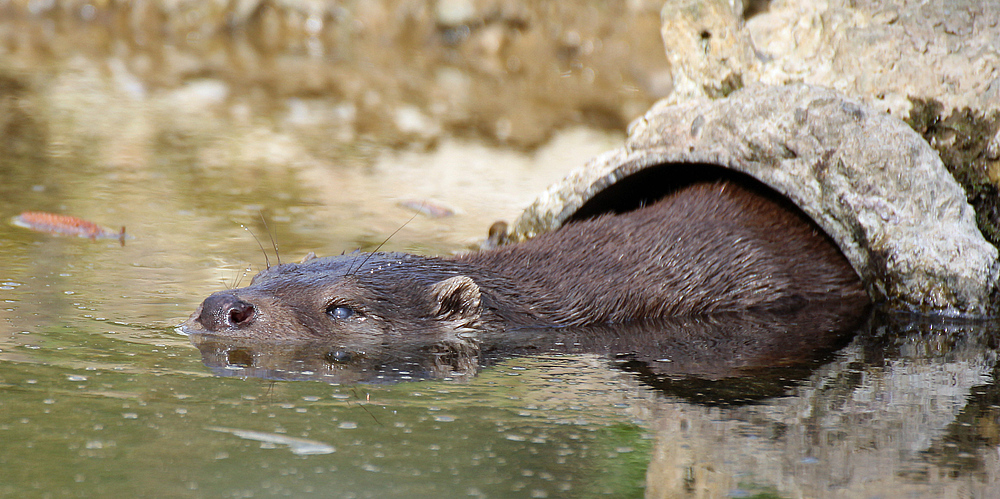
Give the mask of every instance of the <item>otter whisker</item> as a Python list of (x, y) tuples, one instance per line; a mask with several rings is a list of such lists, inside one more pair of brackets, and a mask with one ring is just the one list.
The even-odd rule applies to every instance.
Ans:
[(275, 253), (278, 265), (281, 265), (280, 255), (278, 250), (278, 246), (276, 240), (276, 230), (274, 234), (272, 234), (270, 229), (262, 212), (259, 210), (258, 212), (265, 229), (267, 232)]
[(263, 246), (260, 241), (250, 228), (242, 224), (240, 226), (245, 230), (250, 233), (250, 234), (257, 243), (262, 252), (265, 259), (266, 268), (270, 268), (269, 260), (265, 250), (264, 250)]
[(237, 274), (236, 281), (232, 289), (238, 288), (248, 274), (252, 269), (251, 265), (248, 264), (246, 268), (242, 270), (242, 272)]
[(403, 224), (394, 231), (371, 252), (368, 253), (366, 257), (356, 269), (353, 269), (353, 262), (344, 276), (349, 276), (356, 272), (361, 270), (368, 261), (393, 237), (401, 230), (414, 220), (419, 213), (419, 211), (412, 216)]

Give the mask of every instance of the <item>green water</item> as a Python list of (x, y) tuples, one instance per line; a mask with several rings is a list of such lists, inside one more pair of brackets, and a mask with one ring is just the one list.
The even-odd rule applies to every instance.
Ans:
[[(383, 386), (338, 386), (317, 382), (280, 382), (212, 376), (195, 348), (173, 329), (207, 293), (239, 278), (241, 266), (232, 263), (216, 282), (204, 277), (222, 256), (186, 251), (172, 252), (157, 248), (157, 233), (184, 232), (168, 213), (147, 224), (131, 224), (135, 238), (122, 247), (118, 243), (35, 234), (6, 224), (0, 229), (4, 264), (0, 284), (3, 306), (0, 332), (0, 494), (13, 496), (218, 497), (300, 496), (310, 493), (324, 497), (438, 497), (455, 493), (493, 497), (640, 494), (651, 440), (628, 409), (629, 384), (619, 385), (623, 376), (603, 370), (592, 359), (552, 358), (511, 361), (467, 383), (422, 382)], [(295, 437), (332, 445), (332, 453), (298, 455), (286, 444), (242, 438), (214, 427), (264, 432), (274, 438)], [(599, 398), (581, 397), (580, 384), (602, 386), (609, 383)], [(110, 213), (128, 213), (123, 205)]]
[[(594, 358), (566, 356), (511, 360), (468, 382), (433, 381), (385, 385), (340, 386), (308, 381), (288, 382), (213, 376), (197, 350), (174, 329), (208, 294), (247, 281), (266, 262), (255, 235), (275, 262), (272, 238), (281, 256), (295, 260), (313, 249), (322, 255), (377, 245), (413, 215), (395, 204), (400, 197), (421, 196), (396, 165), (417, 161), (393, 152), (345, 151), (329, 161), (293, 170), (261, 157), (211, 159), (248, 131), (243, 129), (197, 135), (170, 130), (136, 138), (103, 113), (86, 115), (92, 122), (66, 124), (45, 95), (21, 94), (16, 98), (53, 113), (21, 116), (30, 125), (8, 138), (0, 167), (0, 495), (26, 497), (244, 497), (313, 495), (323, 497), (559, 497), (569, 495), (641, 496), (652, 440), (628, 402), (643, 390)], [(415, 219), (385, 248), (443, 253), (461, 249), (484, 234), (490, 220), (467, 214), (501, 203), (484, 199), (482, 207), (466, 206), (462, 214), (445, 220)], [(132, 238), (125, 243), (36, 233), (7, 222), (19, 212), (39, 210), (78, 216), (114, 228), (124, 225)], [(514, 170), (531, 167), (532, 154), (495, 151), (493, 160)], [(485, 146), (457, 142), (437, 152), (477, 161)], [(281, 158), (301, 153), (270, 134), (254, 144)], [(121, 122), (163, 119), (141, 104)], [(615, 140), (615, 135), (582, 131), (595, 150)], [(322, 452), (300, 452), (281, 438), (304, 438)], [(330, 187), (302, 180), (317, 175), (336, 180)], [(446, 170), (455, 160), (420, 156)], [(535, 187), (516, 194), (530, 200)], [(439, 183), (440, 171), (426, 182)]]
[[(639, 494), (650, 441), (619, 407), (603, 402), (592, 403), (561, 399), (553, 380), (534, 386), (517, 371), (498, 369), (470, 384), (422, 383), (384, 387), (336, 387), (306, 382), (283, 383), (206, 377), (184, 348), (122, 345), (112, 339), (71, 346), (92, 351), (102, 346), (114, 352), (101, 360), (76, 366), (23, 363), (5, 366), (2, 409), (3, 493), (12, 495), (65, 496), (248, 497), (316, 494), (325, 497), (438, 497), (455, 493), (474, 496), (513, 497), (530, 494), (556, 497), (566, 494), (627, 496)], [(281, 436), (304, 438), (329, 445), (316, 454), (297, 455), (290, 446), (213, 431), (215, 427), (251, 430)], [(560, 361), (526, 366), (543, 370), (560, 367)]]
[[(282, 255), (378, 245), (398, 222), (365, 212), (363, 199), (356, 202), (357, 214), (339, 212), (343, 225), (328, 231), (316, 214), (341, 208), (299, 182), (249, 183), (244, 193), (227, 192), (226, 173), (203, 174), (168, 151), (154, 154), (153, 167), (124, 174), (82, 157), (45, 155), (4, 162), (1, 210), (5, 219), (27, 208), (73, 213), (110, 226), (126, 225), (134, 239), (125, 242), (58, 237), (0, 223), (0, 494), (21, 497), (267, 497), (271, 496), (376, 497), (527, 497), (822, 496), (897, 495), (936, 497), (962, 491), (987, 498), (997, 486), (1000, 395), (996, 382), (996, 325), (876, 313), (848, 345), (797, 368), (758, 369), (742, 378), (713, 380), (632, 375), (633, 366), (586, 354), (541, 354), (505, 360), (469, 380), (347, 385), (215, 376), (192, 345), (173, 329), (209, 294), (247, 279), (262, 266), (262, 252), (241, 224), (260, 234), (275, 233)], [(392, 248), (444, 253), (462, 247), (465, 239), (445, 227), (457, 219), (419, 221), (388, 244)], [(272, 220), (267, 229), (259, 219), (262, 211)]]

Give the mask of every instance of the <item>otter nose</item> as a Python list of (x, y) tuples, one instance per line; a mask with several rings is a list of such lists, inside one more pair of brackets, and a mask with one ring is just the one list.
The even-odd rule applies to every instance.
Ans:
[(209, 331), (218, 332), (226, 329), (243, 327), (251, 323), (256, 315), (256, 307), (250, 303), (241, 300), (234, 295), (227, 293), (216, 293), (205, 299), (202, 306), (202, 310), (197, 321)]

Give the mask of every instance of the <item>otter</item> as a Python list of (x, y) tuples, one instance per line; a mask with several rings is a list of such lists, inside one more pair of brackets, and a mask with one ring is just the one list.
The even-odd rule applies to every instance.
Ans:
[(320, 258), (310, 257), (298, 264), (279, 264), (260, 272), (247, 287), (218, 292), (208, 297), (181, 327), (181, 332), (263, 340), (310, 339), (349, 339), (354, 348), (384, 343), (386, 337), (446, 331), (458, 332), (503, 331), (521, 327), (578, 326), (753, 310), (790, 311), (821, 302), (867, 305), (868, 297), (855, 271), (829, 238), (799, 210), (775, 194), (763, 193), (733, 181), (721, 180), (691, 184), (632, 211), (573, 221), (557, 230), (517, 244), (450, 257), (430, 257), (399, 253), (362, 253)]

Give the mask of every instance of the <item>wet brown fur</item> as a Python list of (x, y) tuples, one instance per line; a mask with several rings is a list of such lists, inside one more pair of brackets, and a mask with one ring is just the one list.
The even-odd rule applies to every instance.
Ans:
[(489, 270), (520, 284), (526, 295), (535, 297), (549, 320), (560, 325), (579, 325), (604, 322), (620, 322), (640, 318), (681, 316), (750, 309), (786, 309), (810, 301), (864, 297), (864, 293), (857, 275), (837, 248), (801, 214), (781, 202), (758, 195), (737, 184), (720, 182), (694, 185), (628, 215), (608, 215), (570, 224), (554, 233), (543, 234), (522, 244), (463, 256), (457, 260)]

